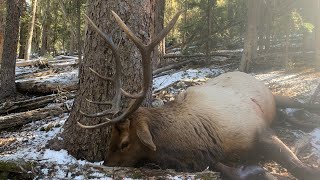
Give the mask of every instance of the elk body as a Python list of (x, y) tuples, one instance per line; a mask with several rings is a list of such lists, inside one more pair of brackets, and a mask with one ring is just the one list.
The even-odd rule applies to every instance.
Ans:
[[(308, 167), (299, 160), (284, 143), (275, 136), (270, 128), (270, 124), (276, 119), (276, 99), (267, 87), (250, 75), (239, 72), (233, 72), (224, 74), (207, 82), (205, 85), (188, 88), (185, 92), (177, 96), (175, 100), (160, 108), (147, 108), (139, 107), (150, 85), (152, 75), (150, 59), (150, 55), (153, 48), (169, 31), (173, 26), (179, 15), (176, 15), (166, 28), (148, 45), (144, 45), (130, 30), (115, 13), (113, 13), (120, 26), (128, 36), (137, 46), (142, 55), (143, 71), (143, 85), (140, 93), (132, 95), (121, 89), (121, 67), (118, 50), (111, 38), (98, 29), (91, 20), (87, 18), (92, 27), (104, 38), (115, 55), (117, 73), (113, 80), (101, 76), (91, 69), (91, 71), (100, 77), (113, 82), (118, 89), (113, 100), (104, 104), (112, 104), (112, 108), (96, 114), (89, 114), (81, 112), (85, 117), (99, 117), (113, 114), (114, 119), (109, 119), (105, 122), (97, 125), (87, 126), (78, 122), (79, 126), (89, 129), (103, 127), (110, 124), (112, 128), (110, 147), (104, 163), (110, 166), (136, 166), (151, 163), (163, 168), (170, 168), (182, 171), (202, 171), (208, 167), (221, 172), (229, 179), (261, 179), (266, 178), (264, 170), (257, 166), (252, 166), (237, 168), (228, 167), (223, 163), (227, 158), (235, 154), (242, 155), (249, 151), (253, 151), (279, 163), (289, 170), (296, 178), (315, 180), (320, 178), (320, 171)], [(118, 115), (121, 96), (134, 99), (130, 106)], [(93, 103), (101, 104), (101, 102), (89, 101)]]
[(225, 155), (243, 151), (247, 151), (255, 145), (258, 136), (267, 130), (275, 115), (275, 104), (273, 96), (269, 90), (262, 84), (249, 75), (238, 72), (224, 74), (212, 80), (201, 86), (190, 87), (183, 93), (177, 96), (176, 100), (160, 108), (140, 108), (129, 117), (125, 122), (114, 125), (112, 132), (110, 151), (106, 160), (107, 165), (133, 166), (141, 160), (148, 160), (165, 168), (171, 168), (186, 171), (201, 171), (213, 165), (223, 159)]
[(249, 151), (257, 153), (276, 161), (285, 167), (295, 176), (302, 179), (318, 179), (320, 174), (307, 167), (274, 135), (269, 127), (276, 115), (276, 106), (274, 97), (267, 87), (250, 75), (239, 72), (230, 72), (211, 80), (202, 86), (191, 87), (177, 97), (176, 100), (160, 108), (140, 108), (125, 121), (114, 125), (112, 131), (110, 150), (105, 161), (106, 165), (113, 166), (133, 166), (145, 163), (153, 163), (158, 165), (162, 168), (169, 168), (181, 171), (202, 171), (208, 167), (221, 171), (235, 179), (244, 176), (248, 179), (261, 175), (262, 170), (257, 167), (245, 169), (235, 169), (226, 167), (222, 163), (226, 158), (236, 154), (241, 155)]

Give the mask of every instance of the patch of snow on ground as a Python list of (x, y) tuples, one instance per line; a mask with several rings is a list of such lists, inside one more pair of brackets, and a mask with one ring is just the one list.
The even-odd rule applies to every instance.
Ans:
[(75, 69), (69, 72), (65, 72), (57, 74), (50, 75), (38, 77), (32, 78), (27, 78), (18, 80), (15, 82), (21, 82), (33, 80), (36, 80), (40, 82), (49, 83), (70, 84), (68, 83), (72, 82), (77, 83), (78, 81), (78, 69)]
[[(319, 73), (316, 73), (311, 70), (305, 70), (307, 71), (289, 73), (284, 71), (276, 71), (265, 73), (258, 74), (254, 75), (255, 77), (263, 82), (276, 94), (280, 94), (287, 93), (286, 95), (292, 97), (301, 97), (299, 96), (307, 97), (311, 97), (311, 96), (314, 91), (316, 87), (320, 82), (320, 77)], [(312, 74), (314, 75), (309, 75)]]
[(30, 74), (37, 71), (39, 68), (35, 67), (31, 67), (27, 66), (25, 67), (16, 67), (15, 71), (16, 77), (17, 75)]
[(310, 133), (311, 137), (311, 142), (313, 149), (313, 153), (315, 153), (319, 159), (319, 164), (320, 162), (320, 128), (318, 128), (314, 130)]
[[(102, 173), (87, 165), (101, 165), (103, 162), (92, 163), (84, 160), (77, 160), (65, 150), (56, 151), (45, 148), (46, 142), (54, 137), (59, 133), (63, 131), (62, 127), (68, 117), (67, 113), (62, 116), (30, 123), (26, 125), (18, 132), (11, 132), (2, 131), (0, 134), (0, 138), (16, 138), (16, 141), (10, 145), (15, 148), (9, 148), (3, 152), (0, 151), (0, 161), (7, 161), (22, 160), (26, 162), (37, 162), (37, 166), (35, 167), (38, 171), (36, 179), (88, 179), (88, 175), (92, 179), (103, 179), (107, 180), (111, 179), (104, 173)], [(47, 131), (43, 130), (43, 127), (46, 127), (53, 124), (53, 128)], [(85, 175), (84, 171), (91, 173)]]
[(204, 68), (200, 69), (190, 69), (183, 71), (176, 72), (172, 74), (161, 76), (153, 79), (153, 90), (156, 91), (160, 90), (167, 87), (176, 82), (181, 81), (186, 81), (196, 79), (203, 79), (209, 77), (214, 77), (224, 73), (224, 71), (220, 69), (208, 68)]
[[(48, 123), (44, 121), (38, 121), (30, 123), (25, 126), (21, 132), (1, 132), (0, 137), (12, 137), (16, 138), (16, 142), (13, 143), (9, 146), (19, 146), (9, 154), (1, 154), (0, 160), (13, 160), (17, 159), (32, 160), (37, 160), (41, 159), (43, 151), (42, 150), (48, 140), (52, 139), (55, 135), (63, 130), (61, 127), (67, 119), (67, 114), (64, 114), (63, 118), (57, 117), (52, 118)], [(53, 128), (48, 132), (41, 130), (41, 127), (46, 127), (50, 125), (48, 124), (53, 124), (54, 126), (58, 126), (60, 127)], [(36, 127), (38, 129), (33, 129)]]

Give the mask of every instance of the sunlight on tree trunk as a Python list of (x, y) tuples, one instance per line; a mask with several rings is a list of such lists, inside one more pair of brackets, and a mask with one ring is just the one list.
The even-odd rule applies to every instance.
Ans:
[(320, 68), (320, 0), (314, 0), (316, 1), (315, 4), (315, 10), (316, 8), (315, 14), (316, 12), (315, 17), (315, 37), (316, 35), (315, 39), (316, 43), (315, 41), (315, 59), (317, 66), (317, 68)]
[(37, 0), (33, 0), (32, 3), (32, 16), (29, 24), (29, 28), (27, 41), (25, 54), (24, 58), (25, 60), (29, 60), (31, 52), (32, 40), (33, 36), (33, 32), (35, 23), (35, 19), (37, 6)]
[(290, 36), (290, 24), (288, 24), (285, 28), (285, 35), (284, 50), (284, 63), (286, 64), (284, 64), (287, 71), (290, 69), (290, 60), (289, 53), (290, 39), (289, 34)]
[(257, 30), (258, 26), (259, 14), (261, 0), (247, 0), (247, 27), (245, 41), (244, 46), (244, 50), (241, 61), (239, 69), (240, 71), (247, 72), (249, 71), (252, 60), (256, 58), (257, 56), (257, 47), (258, 35)]

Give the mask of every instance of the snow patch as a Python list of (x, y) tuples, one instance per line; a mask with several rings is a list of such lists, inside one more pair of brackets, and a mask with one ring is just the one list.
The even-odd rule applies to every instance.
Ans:
[(310, 133), (311, 137), (311, 141), (313, 152), (319, 159), (320, 162), (320, 128), (318, 128), (314, 130)]
[(209, 68), (204, 68), (200, 69), (189, 69), (184, 71), (180, 71), (175, 73), (162, 76), (153, 79), (153, 89), (154, 91), (158, 91), (169, 86), (174, 83), (180, 81), (188, 81), (196, 79), (199, 80), (204, 79), (210, 77), (215, 77), (225, 72), (221, 69)]

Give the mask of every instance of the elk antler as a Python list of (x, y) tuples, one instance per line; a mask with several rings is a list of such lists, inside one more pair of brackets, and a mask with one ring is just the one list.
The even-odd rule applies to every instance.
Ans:
[(98, 128), (121, 121), (125, 119), (132, 113), (137, 110), (143, 101), (151, 85), (152, 79), (151, 58), (151, 54), (154, 48), (169, 32), (173, 27), (180, 15), (184, 11), (179, 11), (173, 18), (169, 23), (148, 45), (144, 45), (141, 40), (134, 35), (134, 34), (114, 11), (111, 11), (121, 29), (126, 33), (130, 40), (136, 45), (138, 49), (141, 54), (142, 60), (143, 82), (142, 87), (140, 92), (136, 94), (131, 94), (127, 92), (121, 88), (122, 84), (121, 79), (122, 68), (120, 60), (120, 54), (118, 48), (112, 40), (111, 35), (107, 35), (100, 30), (92, 21), (89, 17), (85, 15), (85, 16), (89, 23), (93, 28), (101, 37), (105, 39), (110, 48), (114, 54), (115, 58), (115, 67), (116, 71), (113, 78), (105, 77), (101, 75), (89, 67), (90, 71), (99, 77), (105, 80), (115, 83), (116, 93), (112, 101), (102, 102), (97, 102), (86, 99), (89, 103), (109, 105), (113, 106), (109, 109), (98, 113), (92, 114), (87, 114), (81, 111), (79, 112), (89, 118), (106, 116), (111, 114), (116, 115), (120, 110), (121, 94), (128, 98), (132, 99), (128, 108), (124, 110), (124, 112), (118, 116), (112, 119), (106, 118), (107, 121), (96, 125), (91, 126), (87, 126), (77, 122), (80, 127), (88, 129)]

